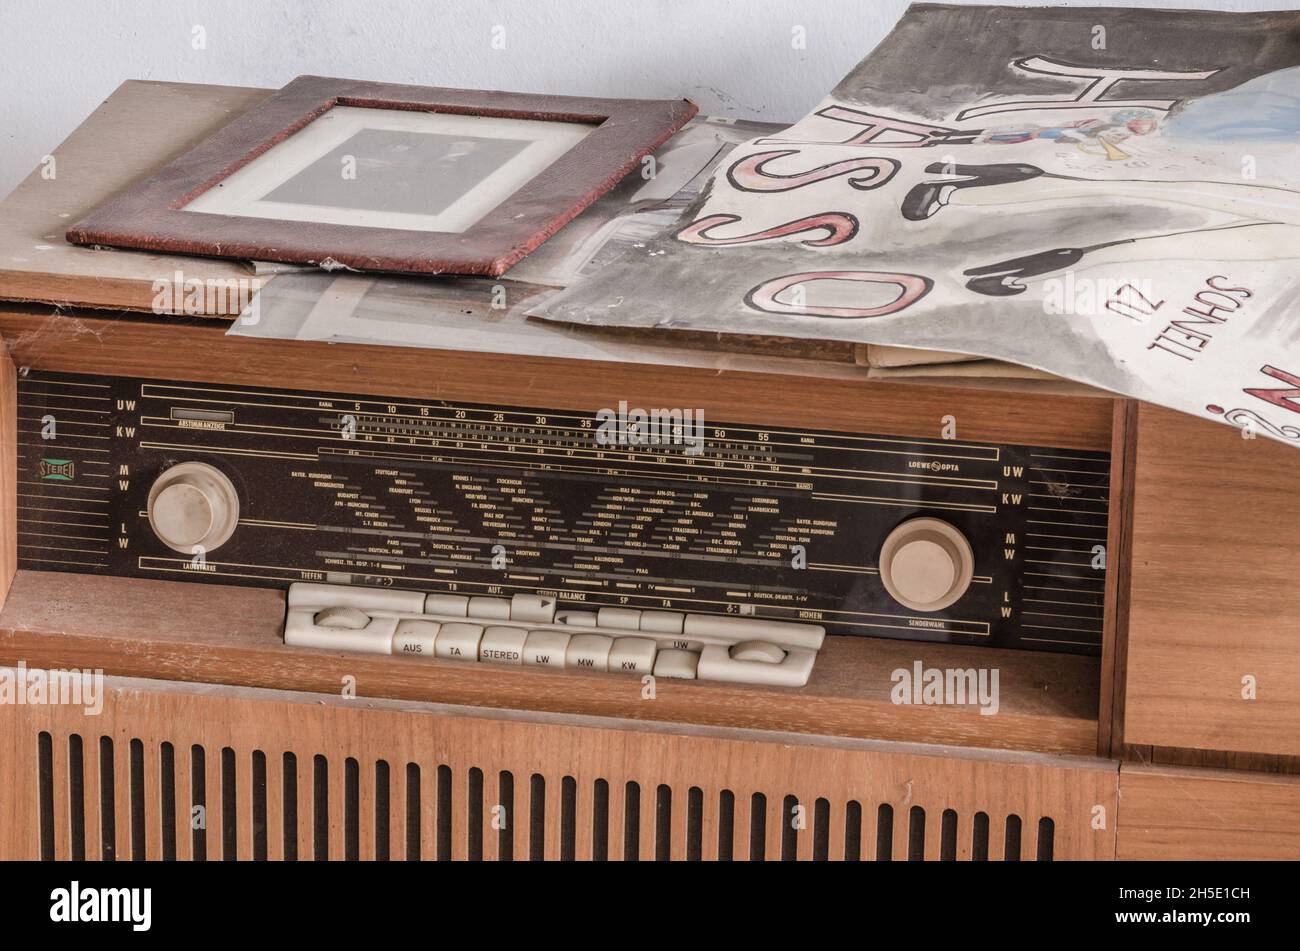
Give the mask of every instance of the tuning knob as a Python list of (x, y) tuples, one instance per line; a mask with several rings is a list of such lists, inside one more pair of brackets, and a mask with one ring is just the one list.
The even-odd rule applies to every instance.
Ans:
[(239, 498), (234, 486), (226, 475), (211, 465), (199, 462), (184, 462), (167, 469), (155, 480), (148, 495), (147, 510), (150, 525), (158, 539), (174, 550), (188, 554), (213, 551), (228, 540), (235, 530), (239, 516)]
[(887, 537), (882, 547), (879, 560), (880, 577), (888, 593), (901, 604), (914, 610), (927, 612), (940, 610), (956, 602), (965, 592), (973, 578), (974, 560), (972, 547), (962, 532), (943, 520), (932, 518), (916, 518), (900, 524)]

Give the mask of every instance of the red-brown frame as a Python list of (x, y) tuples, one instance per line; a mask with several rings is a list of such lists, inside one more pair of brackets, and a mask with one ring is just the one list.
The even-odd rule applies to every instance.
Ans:
[[(498, 276), (533, 250), (614, 185), (690, 119), (698, 109), (690, 100), (607, 99), (467, 90), (301, 76), (145, 180), (114, 197), (68, 229), (66, 239), (78, 245), (103, 245), (163, 252), (311, 264), (328, 261), (359, 270)], [(429, 232), (188, 212), (184, 206), (336, 105), (584, 123), (596, 126), (591, 133), (463, 233)]]

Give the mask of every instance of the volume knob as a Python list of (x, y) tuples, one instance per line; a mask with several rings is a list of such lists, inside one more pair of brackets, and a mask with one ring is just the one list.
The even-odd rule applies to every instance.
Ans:
[(155, 480), (148, 495), (147, 512), (150, 525), (158, 539), (174, 550), (188, 554), (213, 551), (228, 540), (235, 530), (239, 516), (239, 498), (233, 485), (226, 475), (211, 465), (199, 462), (185, 462), (168, 468)]
[(974, 561), (971, 545), (960, 530), (943, 520), (932, 518), (918, 518), (901, 523), (887, 537), (880, 552), (879, 573), (886, 590), (899, 603), (914, 610), (927, 612), (940, 610), (956, 602), (966, 591), (973, 577)]

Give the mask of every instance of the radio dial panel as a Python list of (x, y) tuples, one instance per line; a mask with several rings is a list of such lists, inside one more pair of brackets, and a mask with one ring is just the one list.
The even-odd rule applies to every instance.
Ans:
[[(817, 625), (829, 635), (879, 636), (982, 646), (1097, 654), (1102, 642), (1110, 461), (1106, 452), (799, 428), (678, 416), (692, 430), (689, 444), (647, 444), (618, 411), (549, 409), (31, 371), (19, 380), (19, 554), (21, 567), (285, 589), (299, 581), (380, 592), (416, 591), (452, 603), (533, 597), (540, 611), (663, 624), (684, 616), (742, 621), (755, 630), (767, 622)], [(750, 644), (741, 652), (757, 661), (766, 649)]]

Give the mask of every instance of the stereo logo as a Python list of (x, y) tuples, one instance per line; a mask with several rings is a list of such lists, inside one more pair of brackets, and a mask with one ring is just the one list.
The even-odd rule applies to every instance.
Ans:
[(617, 410), (606, 408), (595, 413), (598, 424), (595, 431), (596, 441), (603, 446), (684, 446), (683, 453), (694, 456), (701, 453), (704, 445), (704, 410), (629, 408), (626, 401), (620, 401)]
[(919, 660), (914, 662), (912, 669), (898, 668), (891, 673), (891, 700), (897, 705), (978, 705), (980, 715), (995, 715), (999, 708), (999, 670), (995, 668), (926, 668)]
[(57, 888), (51, 891), (50, 921), (58, 923), (96, 922), (130, 922), (134, 931), (141, 932), (151, 930), (151, 888), (103, 888), (81, 887), (79, 881), (73, 880), (68, 888)]
[(48, 481), (61, 481), (70, 482), (75, 480), (75, 463), (70, 459), (42, 458), (38, 465), (38, 479)]

